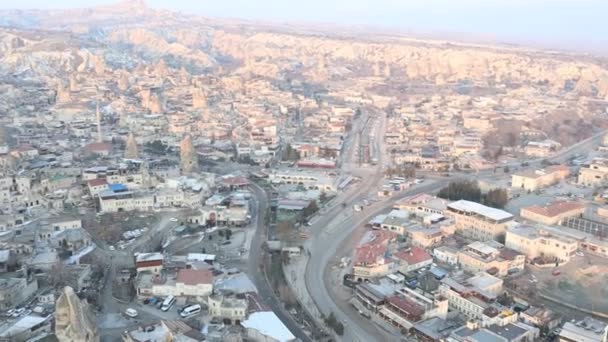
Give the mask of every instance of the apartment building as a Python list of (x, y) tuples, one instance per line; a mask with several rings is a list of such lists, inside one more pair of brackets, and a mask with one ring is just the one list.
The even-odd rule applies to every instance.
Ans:
[(521, 208), (520, 212), (520, 216), (525, 219), (546, 225), (557, 225), (569, 218), (582, 216), (586, 210), (586, 205), (583, 203), (571, 201), (556, 201), (543, 206), (536, 205), (528, 207)]
[(465, 246), (462, 250), (458, 252), (458, 262), (463, 270), (474, 273), (484, 271), (492, 275), (503, 277), (511, 273), (520, 271), (524, 269), (525, 261), (525, 256), (515, 251), (505, 247), (498, 243), (493, 241), (484, 242), (478, 241)]
[(468, 238), (481, 241), (494, 240), (500, 239), (504, 236), (506, 229), (506, 224), (513, 220), (513, 215), (503, 210), (488, 207), (478, 203), (464, 200), (459, 200), (449, 204), (443, 214), (454, 219), (456, 231)]
[(578, 247), (578, 242), (574, 239), (561, 234), (556, 230), (551, 229), (548, 227), (524, 225), (515, 225), (507, 230), (505, 246), (524, 254), (530, 261), (540, 257), (549, 262), (555, 261), (560, 262), (568, 262), (572, 256), (574, 256)]
[(516, 189), (520, 189), (528, 191), (535, 191), (552, 185), (558, 183), (570, 176), (570, 170), (567, 166), (555, 165), (539, 170), (533, 170), (519, 172), (512, 175), (512, 187)]
[(605, 184), (608, 180), (608, 158), (594, 158), (588, 165), (584, 165), (580, 167), (578, 178), (578, 185), (592, 186), (601, 185)]

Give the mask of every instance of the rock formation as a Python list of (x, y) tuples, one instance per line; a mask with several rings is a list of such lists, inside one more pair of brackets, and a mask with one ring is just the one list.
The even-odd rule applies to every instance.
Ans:
[(138, 152), (138, 148), (136, 140), (132, 132), (131, 132), (128, 137), (126, 141), (125, 153), (124, 157), (128, 159), (137, 159), (139, 156)]
[(180, 144), (180, 159), (181, 163), (180, 165), (182, 173), (191, 173), (197, 171), (198, 167), (198, 159), (196, 153), (194, 149), (192, 138), (190, 134), (186, 134), (182, 140)]
[(59, 341), (82, 342), (98, 342), (100, 339), (97, 328), (87, 303), (80, 300), (72, 288), (68, 286), (62, 290), (61, 294), (56, 303), (56, 311), (55, 334)]

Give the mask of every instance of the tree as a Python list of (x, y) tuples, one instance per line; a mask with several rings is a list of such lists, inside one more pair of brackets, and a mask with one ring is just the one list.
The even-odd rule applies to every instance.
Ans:
[(230, 240), (233, 233), (231, 229), (227, 229), (225, 233), (226, 240)]
[(318, 211), (318, 206), (316, 201), (314, 200), (309, 203), (309, 204), (303, 211), (303, 215), (304, 217), (308, 217), (312, 215)]
[(320, 193), (319, 200), (321, 203), (325, 203), (327, 200), (328, 199), (327, 196), (326, 191), (325, 193), (324, 191)]
[(468, 181), (464, 180), (466, 181), (451, 182), (445, 187), (441, 189), (438, 193), (438, 197), (455, 201), (456, 200), (460, 200), (462, 199), (477, 202), (481, 202), (481, 191), (476, 181)]
[(508, 201), (509, 200), (507, 191), (502, 188), (497, 189), (493, 189), (488, 192), (484, 197), (483, 201), (485, 205), (490, 206), (496, 208), (504, 208)]
[(154, 140), (156, 141), (146, 143), (145, 147), (150, 153), (158, 155), (165, 155), (168, 149), (168, 146), (161, 141), (159, 140)]

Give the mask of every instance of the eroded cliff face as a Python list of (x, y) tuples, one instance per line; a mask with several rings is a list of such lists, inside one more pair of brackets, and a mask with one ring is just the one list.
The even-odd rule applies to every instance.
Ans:
[[(259, 33), (250, 36), (219, 31), (213, 34), (212, 47), (218, 52), (244, 61), (255, 60), (279, 60), (290, 59), (296, 61), (307, 61), (310, 76), (320, 80), (331, 77), (327, 67), (340, 63), (368, 63), (371, 67), (370, 75), (379, 76), (390, 76), (392, 70), (397, 70), (408, 79), (428, 81), (440, 85), (446, 82), (457, 82), (463, 80), (481, 82), (529, 84), (548, 84), (552, 92), (557, 93), (563, 90), (566, 81), (575, 83), (573, 90), (580, 95), (608, 98), (608, 70), (588, 61), (577, 61), (573, 57), (553, 56), (538, 52), (494, 49), (482, 47), (453, 46), (442, 46), (389, 42), (380, 44), (349, 40), (271, 33)], [(252, 72), (256, 72), (256, 63), (246, 63)]]

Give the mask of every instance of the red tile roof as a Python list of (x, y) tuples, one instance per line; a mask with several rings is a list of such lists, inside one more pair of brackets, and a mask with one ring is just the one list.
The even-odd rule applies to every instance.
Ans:
[(403, 311), (407, 313), (407, 315), (413, 318), (416, 317), (419, 319), (423, 315), (425, 311), (423, 307), (416, 303), (410, 300), (401, 297), (397, 295), (394, 295), (386, 298), (386, 302)]
[(213, 273), (209, 270), (182, 269), (178, 271), (176, 282), (179, 283), (183, 283), (187, 285), (207, 284), (211, 284), (213, 281)]
[(85, 150), (90, 152), (111, 151), (112, 147), (112, 145), (107, 143), (101, 143), (97, 142), (95, 143), (91, 143), (85, 146), (84, 147)]
[(98, 186), (107, 184), (107, 180), (103, 178), (98, 178), (90, 180), (88, 182), (89, 187), (90, 186)]
[(406, 261), (410, 265), (414, 265), (428, 260), (432, 260), (432, 258), (424, 249), (414, 246), (408, 250), (400, 251), (393, 255), (397, 258)]
[(371, 264), (375, 263), (381, 257), (382, 257), (387, 250), (388, 244), (395, 236), (395, 234), (391, 232), (380, 230), (370, 231), (371, 236), (373, 237), (362, 245), (356, 248), (355, 252), (354, 261), (354, 265)]
[(587, 207), (583, 203), (571, 201), (557, 201), (543, 207), (539, 206), (532, 206), (523, 209), (533, 213), (544, 216), (549, 217), (554, 217), (572, 210), (577, 210)]

